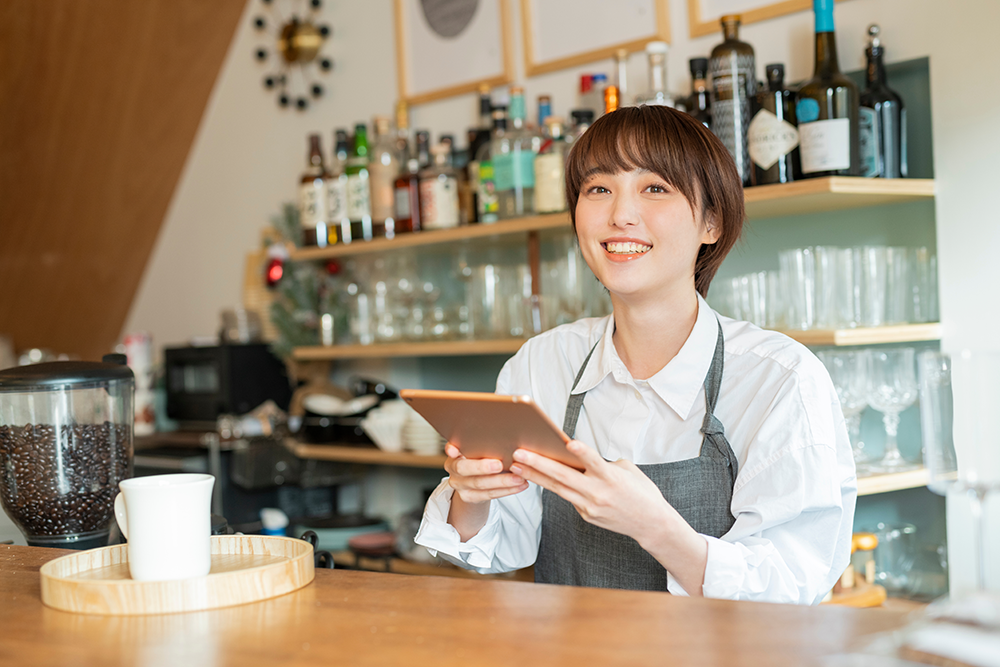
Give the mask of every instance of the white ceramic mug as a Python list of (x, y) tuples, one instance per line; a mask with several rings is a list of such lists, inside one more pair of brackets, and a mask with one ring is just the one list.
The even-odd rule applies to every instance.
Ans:
[(207, 575), (211, 567), (210, 539), (211, 535), (211, 498), (215, 479), (211, 474), (161, 474), (124, 480), (118, 484), (121, 491), (115, 499), (115, 513), (118, 525), (127, 540), (129, 570), (133, 579), (149, 581), (182, 579)]

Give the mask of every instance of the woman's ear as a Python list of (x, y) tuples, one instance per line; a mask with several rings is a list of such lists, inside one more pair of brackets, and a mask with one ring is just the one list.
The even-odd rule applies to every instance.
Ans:
[(703, 219), (704, 231), (702, 239), (702, 244), (715, 244), (721, 236), (722, 230), (718, 215), (713, 211), (707, 211), (704, 215)]

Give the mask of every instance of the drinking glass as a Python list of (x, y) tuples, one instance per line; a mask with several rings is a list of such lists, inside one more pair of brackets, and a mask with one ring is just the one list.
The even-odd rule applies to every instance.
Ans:
[(866, 451), (864, 442), (860, 438), (860, 426), (862, 413), (868, 404), (867, 352), (862, 350), (824, 351), (816, 353), (828, 370), (835, 387), (846, 421), (853, 454), (859, 475), (863, 472), (872, 459), (870, 453)]
[(903, 348), (870, 350), (867, 355), (868, 395), (868, 404), (874, 409), (883, 413), (883, 422), (886, 432), (885, 451), (882, 459), (869, 465), (870, 469), (875, 472), (891, 473), (914, 469), (920, 466), (904, 459), (898, 450), (897, 436), (900, 413), (915, 402), (918, 395), (914, 348)]
[(779, 264), (785, 287), (785, 293), (787, 301), (786, 322), (789, 329), (806, 330), (813, 328), (816, 322), (815, 303), (815, 257), (813, 248), (801, 248), (779, 252)]
[(912, 280), (912, 322), (937, 322), (937, 290), (936, 259), (926, 247), (910, 248), (910, 257)]
[(857, 308), (860, 318), (860, 326), (875, 327), (885, 325), (887, 282), (887, 267), (886, 248), (882, 246), (866, 246), (854, 248), (854, 260), (856, 267), (856, 276), (858, 281)]
[(912, 300), (913, 278), (910, 263), (910, 249), (901, 247), (885, 247), (886, 270), (885, 324), (901, 324), (911, 321), (913, 315)]
[(944, 496), (953, 486), (969, 496), (974, 521), (975, 565), (977, 586), (980, 592), (986, 591), (986, 555), (984, 535), (987, 524), (984, 514), (984, 502), (990, 492), (1000, 489), (1000, 449), (997, 445), (1000, 422), (997, 406), (1000, 401), (1000, 352), (964, 351), (953, 355), (932, 351), (924, 351), (919, 355), (921, 427), (923, 443), (929, 475), (928, 488)]
[(815, 257), (815, 289), (816, 327), (822, 329), (834, 329), (857, 326), (853, 314), (853, 255), (850, 249), (825, 246), (819, 246), (814, 249)]

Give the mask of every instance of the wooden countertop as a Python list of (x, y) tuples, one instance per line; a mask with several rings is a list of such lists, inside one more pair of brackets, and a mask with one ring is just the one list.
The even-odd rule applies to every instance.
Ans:
[(504, 665), (762, 665), (770, 666), (815, 664), (820, 656), (847, 650), (859, 635), (901, 626), (905, 614), (897, 611), (797, 606), (680, 598), (664, 594), (563, 587), (520, 582), (411, 576), (339, 570), (317, 570), (314, 582), (299, 591), (267, 601), (206, 612), (152, 616), (112, 617), (72, 614), (45, 607), (40, 600), (39, 566), (67, 551), (0, 545), (0, 664), (25, 666), (150, 665), (272, 667), (279, 665), (367, 665), (457, 667)]

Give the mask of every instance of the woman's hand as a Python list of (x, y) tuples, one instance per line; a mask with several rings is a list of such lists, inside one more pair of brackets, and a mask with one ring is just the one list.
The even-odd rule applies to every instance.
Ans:
[(483, 503), (493, 499), (515, 494), (528, 489), (528, 483), (521, 477), (515, 474), (502, 472), (503, 466), (502, 461), (495, 459), (466, 459), (457, 448), (449, 442), (444, 449), (448, 457), (444, 466), (449, 475), (449, 483), (459, 498), (466, 503), (472, 504)]
[(449, 475), (449, 485), (454, 489), (448, 521), (458, 532), (462, 541), (466, 542), (477, 534), (485, 524), (489, 515), (489, 501), (518, 493), (527, 489), (528, 485), (524, 478), (514, 474), (502, 472), (503, 466), (502, 461), (495, 459), (466, 459), (457, 448), (449, 442), (444, 449), (448, 457), (444, 466)]

